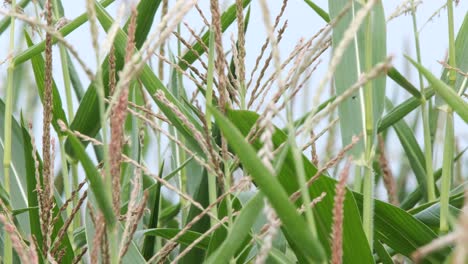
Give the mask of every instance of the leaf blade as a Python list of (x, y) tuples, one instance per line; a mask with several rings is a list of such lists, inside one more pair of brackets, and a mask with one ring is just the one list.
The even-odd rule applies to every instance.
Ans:
[[(298, 247), (309, 260), (323, 261), (325, 257), (323, 249), (316, 239), (313, 238), (310, 232), (304, 230), (309, 230), (306, 226), (305, 221), (297, 213), (293, 205), (289, 200), (285, 191), (256, 155), (256, 153), (252, 146), (250, 146), (236, 127), (227, 119), (218, 112), (214, 107), (210, 109), (217, 123), (227, 140), (238, 155), (242, 163), (252, 176), (259, 188), (266, 196), (282, 221), (286, 230), (296, 242)], [(310, 246), (312, 248), (313, 254), (310, 251)]]
[(450, 105), (465, 122), (468, 123), (468, 104), (459, 96), (457, 94), (454, 90), (442, 81), (437, 78), (429, 71), (425, 67), (408, 57), (406, 57), (425, 77), (431, 84), (436, 93), (449, 105)]
[(106, 190), (105, 186), (100, 174), (85, 151), (84, 147), (78, 139), (69, 131), (67, 131), (69, 141), (77, 157), (80, 161), (85, 171), (86, 177), (90, 183), (90, 187), (93, 193), (96, 198), (96, 202), (102, 211), (105, 217), (106, 221), (109, 226), (113, 226), (116, 222), (116, 218), (112, 208), (111, 200), (110, 195)]

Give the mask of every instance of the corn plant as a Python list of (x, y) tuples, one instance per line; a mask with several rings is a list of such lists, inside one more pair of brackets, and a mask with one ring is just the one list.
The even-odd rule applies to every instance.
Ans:
[[(0, 114), (0, 154), (1, 162), (0, 193), (1, 259), (3, 263), (384, 263), (466, 263), (468, 259), (468, 199), (464, 134), (468, 120), (467, 86), (468, 72), (468, 13), (463, 17), (461, 27), (455, 28), (455, 11), (460, 1), (447, 0), (435, 14), (447, 19), (448, 57), (439, 61), (443, 71), (438, 74), (424, 66), (419, 38), (418, 7), (422, 1), (406, 0), (388, 17), (381, 0), (329, 0), (327, 5), (319, 1), (303, 0), (303, 7), (324, 21), (324, 28), (307, 27), (306, 39), (297, 40), (287, 39), (288, 0), (279, 1), (279, 13), (272, 12), (272, 1), (232, 0), (227, 7), (217, 0), (204, 1), (188, 0), (81, 1), (87, 12), (70, 20), (66, 18), (67, 6), (62, 0), (7, 0), (1, 9), (0, 37), (8, 39), (7, 57), (3, 62), (7, 81), (1, 83)], [(397, 69), (387, 51), (387, 24), (406, 14), (411, 15), (415, 56), (400, 53), (418, 74), (418, 84), (412, 83), (408, 70)], [(252, 50), (246, 43), (252, 23), (261, 24), (267, 37)], [(93, 48), (84, 54), (79, 43), (72, 43), (68, 38), (80, 29)], [(281, 53), (281, 46), (295, 44), (290, 54)], [(392, 89), (404, 95), (404, 101), (394, 100)], [(202, 28), (195, 28), (187, 19), (201, 20)], [(297, 108), (299, 98), (307, 99), (307, 107)]]

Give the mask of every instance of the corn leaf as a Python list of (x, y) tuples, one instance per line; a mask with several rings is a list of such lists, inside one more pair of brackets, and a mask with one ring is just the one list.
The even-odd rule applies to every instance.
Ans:
[[(375, 217), (374, 221), (375, 227), (375, 234), (376, 238), (397, 252), (406, 256), (410, 257), (413, 252), (420, 247), (429, 243), (438, 236), (429, 227), (425, 225), (408, 213), (401, 209), (390, 204), (375, 199)], [(447, 251), (438, 252), (438, 251), (426, 257), (425, 263), (441, 263), (445, 258)], [(354, 196), (357, 201), (358, 206), (362, 208), (362, 195), (358, 193), (354, 193)]]
[[(344, 207), (343, 254), (343, 263), (355, 263), (356, 260), (360, 260), (360, 263), (371, 263), (373, 259), (368, 243), (363, 231), (360, 214), (353, 196), (348, 190), (345, 198)], [(321, 244), (327, 255), (331, 257), (330, 244), (330, 236), (332, 225), (332, 210), (334, 203), (333, 197), (335, 193), (336, 180), (325, 175), (321, 175), (311, 186), (309, 190), (311, 197), (317, 197), (325, 191), (326, 195), (321, 202), (314, 206), (314, 215)], [(289, 195), (299, 190), (299, 185), (296, 176), (292, 152), (288, 150), (283, 164), (276, 177)], [(257, 120), (259, 116), (255, 113), (247, 111), (239, 111), (231, 110), (227, 113), (229, 118), (244, 135), (246, 136)], [(276, 149), (287, 140), (287, 136), (283, 131), (276, 129), (273, 135), (273, 143)], [(305, 167), (306, 176), (309, 178), (316, 174), (317, 168), (303, 155), (303, 163)], [(252, 145), (255, 149), (259, 150), (262, 145), (259, 141), (255, 141)], [(283, 232), (288, 240), (294, 239), (287, 232)], [(301, 206), (301, 202), (299, 199), (295, 206)], [(290, 243), (291, 248), (296, 245)], [(238, 140), (233, 144), (239, 144)]]
[[(382, 2), (378, 1), (370, 12), (369, 17), (372, 22), (372, 39), (370, 44), (366, 40), (367, 22), (365, 21), (356, 35), (357, 40), (351, 42), (345, 50), (342, 59), (337, 68), (334, 77), (334, 83), (338, 95), (343, 93), (357, 81), (361, 73), (367, 69), (366, 64), (367, 56), (371, 56), (372, 65), (382, 62), (386, 57), (386, 25)], [(338, 108), (343, 146), (349, 144), (353, 136), (360, 134), (363, 130), (363, 126), (364, 114), (362, 110), (362, 99), (357, 91), (353, 96), (341, 103)], [(366, 113), (373, 116), (373, 125), (376, 126), (381, 117), (385, 100), (385, 93), (386, 77), (380, 77), (372, 81), (372, 107), (373, 113)], [(332, 41), (333, 48), (336, 48), (339, 44), (353, 19), (353, 13), (359, 12), (360, 4), (353, 0), (353, 5), (337, 23), (333, 28)], [(346, 0), (329, 0), (329, 11), (331, 19), (335, 19), (350, 2)], [(361, 141), (353, 148), (352, 152), (355, 158), (359, 160), (362, 156), (365, 142)], [(372, 54), (367, 54), (370, 49)]]
[(216, 109), (212, 108), (212, 112), (217, 124), (232, 147), (239, 157), (244, 167), (252, 176), (259, 189), (264, 193), (277, 213), (284, 225), (285, 230), (289, 233), (295, 244), (304, 256), (310, 260), (319, 261), (323, 261), (325, 258), (322, 245), (315, 239), (314, 239), (305, 222), (297, 213), (294, 205), (289, 200), (286, 191), (280, 183), (268, 170), (257, 156), (255, 150), (244, 138), (240, 131), (227, 119), (219, 113)]
[(326, 11), (325, 11), (312, 1), (310, 0), (304, 0), (308, 6), (312, 8), (325, 22), (329, 23), (330, 21), (330, 17)]
[(98, 205), (105, 217), (106, 223), (110, 226), (114, 225), (116, 221), (115, 215), (112, 209), (110, 194), (104, 184), (102, 178), (100, 174), (86, 152), (82, 144), (71, 132), (67, 132), (69, 141), (78, 159), (81, 163), (85, 172), (87, 178), (89, 182), (90, 188), (95, 196), (97, 205)]
[(247, 238), (252, 227), (256, 219), (261, 212), (264, 204), (262, 195), (256, 195), (244, 206), (239, 215), (230, 229), (230, 231), (226, 238), (219, 248), (209, 257), (206, 263), (211, 264), (221, 263), (232, 258), (241, 245), (243, 241)]
[[(23, 133), (21, 128), (13, 117), (12, 124), (12, 139), (11, 154), (10, 177), (10, 196), (5, 193), (4, 198), (9, 199), (4, 201), (5, 203), (10, 205), (12, 209), (24, 208), (28, 207), (27, 179), (23, 176), (27, 173), (24, 149)], [(2, 99), (0, 102), (0, 159), (4, 160), (4, 148), (5, 114), (5, 105)], [(29, 223), (30, 225), (28, 213), (17, 216), (19, 224), (25, 233), (29, 234), (30, 232)], [(0, 166), (1, 173), (0, 174), (0, 185), (3, 190), (5, 189), (4, 185), (4, 177), (3, 173), (5, 165), (1, 161)]]
[[(462, 24), (457, 35), (455, 42), (455, 55), (456, 67), (463, 72), (468, 72), (468, 13), (466, 13)], [(460, 74), (457, 74), (457, 76), (454, 87), (451, 87), (457, 91), (462, 88), (462, 84), (465, 78), (466, 77)], [(448, 83), (448, 69), (444, 68), (441, 79), (446, 83)], [(464, 88), (462, 89), (466, 89), (466, 83)]]
[(424, 67), (415, 61), (408, 57), (407, 58), (426, 78), (431, 83), (433, 88), (438, 95), (451, 107), (452, 107), (465, 122), (468, 123), (468, 105), (452, 88), (442, 81), (434, 76), (433, 74)]

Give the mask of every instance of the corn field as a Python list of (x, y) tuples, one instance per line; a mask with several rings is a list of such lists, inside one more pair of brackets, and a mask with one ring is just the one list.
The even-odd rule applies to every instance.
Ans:
[[(80, 16), (67, 17), (72, 10), (67, 0), (5, 0), (0, 9), (0, 44), (6, 48), (0, 54), (0, 255), (1, 263), (196, 263), (336, 263), (468, 263), (468, 160), (466, 156), (468, 120), (468, 4), (458, 0), (435, 1), (439, 7), (428, 20), (421, 18), (420, 8), (428, 3), (414, 0), (395, 1), (396, 10), (384, 8), (385, 0), (287, 0), (277, 1), (255, 0), (90, 0), (73, 2), (86, 9)], [(446, 57), (422, 57), (422, 49), (430, 45), (419, 38), (441, 23), (445, 26), (438, 37), (449, 45), (435, 52)], [(287, 22), (296, 15), (289, 10), (293, 3), (323, 24), (307, 24), (294, 28)], [(386, 27), (406, 17), (411, 38), (404, 40), (390, 34)], [(409, 49), (389, 53), (389, 41), (405, 44)], [(300, 31), (302, 38), (292, 39), (287, 32)], [(402, 58), (405, 68), (394, 62), (395, 58)], [(438, 68), (427, 67), (436, 61)]]

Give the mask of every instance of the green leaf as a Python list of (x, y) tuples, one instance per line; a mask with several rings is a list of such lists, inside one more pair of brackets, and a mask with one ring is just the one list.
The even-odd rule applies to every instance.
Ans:
[[(12, 210), (11, 213), (14, 217), (15, 216), (28, 212), (32, 211), (37, 209), (39, 207), (26, 207), (28, 208), (23, 208)], [(3, 213), (3, 209), (0, 209), (0, 211), (2, 211)]]
[[(419, 186), (419, 183), (414, 190), (410, 193), (406, 195), (403, 201), (401, 202), (400, 207), (401, 209), (408, 210), (415, 206), (420, 200), (424, 198), (423, 193), (423, 186)], [(434, 181), (437, 182), (440, 178), (442, 174), (442, 170), (438, 168), (438, 170), (434, 172)]]
[[(206, 252), (206, 258), (210, 257), (221, 245), (225, 241), (228, 234), (228, 228), (222, 225), (214, 231), (211, 237), (209, 246)], [(219, 203), (218, 210), (218, 219), (222, 219), (227, 216), (229, 216), (228, 209), (228, 202), (232, 203), (231, 204), (231, 208), (233, 212), (238, 211), (239, 213), (242, 209), (241, 201), (237, 197), (233, 197), (228, 201), (227, 197)], [(244, 240), (244, 244), (250, 242), (251, 238), (250, 233)], [(239, 262), (243, 262), (239, 256), (236, 260)], [(240, 246), (238, 252), (239, 252), (242, 246)], [(236, 219), (234, 216), (232, 220)]]
[[(466, 13), (462, 24), (457, 35), (455, 42), (455, 53), (456, 67), (464, 72), (468, 72), (468, 13)], [(456, 92), (460, 89), (463, 82), (465, 78), (463, 75), (457, 74), (457, 77), (454, 88)], [(448, 69), (444, 68), (441, 79), (446, 83), (448, 83)], [(464, 88), (466, 90), (466, 83)]]
[[(158, 181), (154, 190), (149, 190), (151, 187), (145, 188), (149, 194), (150, 200), (149, 198), (148, 206), (150, 209), (150, 216), (149, 221), (147, 225), (148, 229), (157, 228), (159, 223), (160, 206), (161, 192), (161, 183)], [(145, 259), (148, 260), (153, 256), (156, 241), (155, 237), (149, 236), (144, 238), (142, 249), (142, 253)], [(159, 177), (161, 177), (164, 166), (163, 162), (159, 171)], [(151, 178), (147, 177), (148, 181), (151, 183)], [(145, 186), (145, 180), (144, 183)]]
[(262, 195), (256, 195), (245, 205), (238, 216), (230, 229), (230, 231), (226, 238), (219, 248), (209, 257), (206, 263), (213, 264), (225, 262), (233, 257), (235, 253), (240, 247), (243, 241), (247, 238), (252, 227), (256, 219), (261, 212), (264, 204), (263, 197)]
[[(22, 123), (23, 146), (26, 174), (24, 174), (27, 182), (27, 187), (28, 205), (36, 209), (34, 209), (29, 212), (29, 221), (31, 233), (35, 237), (38, 242), (38, 246), (41, 247), (43, 239), (41, 228), (39, 212), (38, 204), (38, 200), (36, 188), (36, 180), (35, 171), (36, 165), (33, 157), (32, 148), (31, 138), (28, 131)], [(39, 171), (42, 172), (42, 165), (40, 162)], [(35, 153), (35, 154), (39, 160), (39, 155)]]
[[(135, 45), (138, 49), (142, 46), (148, 35), (150, 31), (153, 24), (154, 18), (162, 0), (140, 0), (137, 7), (138, 15), (136, 21), (135, 41)], [(130, 21), (129, 20), (125, 26), (125, 32), (127, 32)]]
[[(389, 77), (406, 90), (411, 94), (417, 98), (420, 98), (420, 94), (417, 88), (408, 81), (395, 67), (391, 67), (387, 72), (387, 76)], [(326, 12), (317, 5), (310, 0), (304, 0), (323, 20), (329, 24), (330, 20), (328, 13)], [(380, 129), (379, 127), (379, 131), (380, 133)]]
[(391, 257), (385, 248), (380, 241), (376, 240), (374, 243), (375, 250), (380, 259), (383, 264), (392, 264), (394, 263)]
[(218, 112), (215, 108), (210, 108), (212, 112), (217, 124), (240, 159), (244, 167), (250, 174), (259, 188), (266, 196), (277, 213), (287, 231), (301, 252), (305, 256), (310, 260), (319, 261), (323, 261), (325, 257), (322, 245), (317, 240), (313, 238), (311, 233), (304, 220), (297, 213), (294, 205), (289, 200), (287, 193), (280, 183), (269, 171), (257, 156), (255, 150), (244, 138), (237, 128), (227, 119)]
[[(134, 241), (132, 240), (130, 244), (127, 252), (121, 260), (122, 263), (142, 264), (146, 263), (145, 259), (144, 259)], [(88, 248), (94, 248), (94, 244), (95, 230), (94, 226), (87, 208), (85, 210), (85, 222), (86, 240)], [(118, 222), (115, 227), (118, 228), (118, 236), (122, 238), (124, 227)], [(120, 241), (116, 244), (119, 245)], [(101, 261), (98, 263), (102, 263), (102, 259)]]
[[(344, 210), (343, 251), (343, 263), (353, 263), (358, 260), (362, 263), (373, 263), (373, 258), (368, 243), (363, 231), (360, 213), (353, 196), (349, 190), (345, 195)], [(329, 257), (331, 256), (330, 247), (330, 236), (333, 221), (332, 209), (334, 205), (334, 199), (336, 180), (326, 175), (321, 175), (312, 185), (309, 190), (311, 198), (319, 196), (325, 191), (326, 195), (321, 202), (315, 205), (313, 210), (320, 241)], [(299, 189), (299, 185), (295, 176), (296, 175), (293, 156), (290, 150), (288, 150), (283, 165), (276, 176), (285, 190), (290, 195)], [(247, 135), (257, 120), (259, 115), (255, 113), (247, 111), (237, 111), (231, 110), (227, 112), (229, 118), (245, 136)], [(273, 143), (276, 149), (287, 140), (287, 136), (282, 130), (276, 129), (273, 135)], [(303, 163), (305, 167), (306, 176), (309, 178), (316, 174), (317, 168), (309, 161), (307, 157), (303, 156)], [(250, 145), (258, 150), (263, 146), (257, 141)], [(291, 244), (291, 237), (287, 232), (283, 232), (290, 243), (290, 245), (294, 250), (295, 244)], [(295, 206), (300, 206), (302, 201), (298, 201)]]
[[(414, 191), (407, 195), (400, 205), (400, 209), (401, 208), (405, 210), (411, 209), (415, 205), (422, 199), (423, 195), (422, 191), (422, 187), (418, 185), (414, 190)], [(434, 172), (434, 179), (436, 183), (440, 178), (442, 174), (442, 168), (440, 168)], [(457, 162), (463, 155), (468, 149), (468, 147), (467, 147), (459, 153), (453, 158), (454, 162)]]
[(311, 7), (325, 22), (329, 23), (330, 21), (330, 17), (326, 11), (325, 11), (316, 4), (310, 0), (304, 0), (309, 7)]
[(67, 132), (68, 136), (68, 140), (73, 148), (74, 152), (81, 163), (85, 172), (87, 178), (89, 182), (90, 187), (96, 199), (98, 205), (105, 217), (106, 222), (109, 226), (113, 226), (116, 222), (116, 218), (114, 213), (112, 209), (110, 194), (104, 184), (102, 178), (100, 174), (86, 152), (83, 146), (77, 138), (71, 132)]
[[(31, 138), (28, 131), (25, 127), (23, 120), (21, 129), (22, 129), (25, 166), (26, 172), (25, 176), (27, 183), (27, 187), (28, 203), (31, 209), (29, 212), (29, 222), (31, 233), (36, 239), (39, 248), (42, 248), (43, 238), (40, 223), (40, 214), (38, 204), (36, 186), (36, 178), (35, 171), (36, 165), (33, 156)], [(74, 253), (68, 234), (65, 234), (60, 242), (60, 248), (65, 248), (65, 254), (63, 258), (63, 262), (71, 262), (74, 257)], [(63, 218), (60, 216), (55, 224), (51, 236), (52, 241), (55, 239), (60, 229), (64, 223)], [(59, 212), (59, 208), (62, 204), (59, 197), (55, 196), (55, 204), (58, 206), (54, 206), (53, 211), (54, 218)], [(36, 151), (37, 159), (39, 162), (39, 167), (40, 179), (42, 179), (42, 162), (38, 153)]]
[[(406, 116), (410, 113), (415, 109), (420, 106), (421, 100), (415, 97), (411, 97), (402, 103), (397, 106), (393, 108), (384, 116), (379, 124), (378, 129), (378, 133), (382, 132)], [(432, 88), (429, 87), (424, 90), (425, 97), (427, 100), (431, 98), (435, 94)]]
[(61, 0), (58, 0), (53, 3), (56, 4), (58, 12), (58, 16), (61, 17), (62, 17), (66, 14), (64, 14), (64, 10), (63, 5)]
[[(209, 206), (208, 185), (208, 175), (207, 170), (203, 169), (201, 174), (201, 178), (192, 181), (192, 183), (196, 189), (193, 195), (194, 200), (201, 204), (205, 208)], [(208, 215), (204, 215), (203, 217), (192, 226), (191, 230), (202, 233), (206, 232), (210, 227), (210, 219)], [(181, 261), (181, 263), (190, 263), (200, 259), (204, 259), (205, 252), (198, 250), (191, 250)], [(202, 212), (197, 206), (191, 205), (188, 212), (187, 218), (185, 219), (185, 223), (188, 223), (197, 217)]]
[[(23, 131), (14, 118), (13, 117), (11, 131), (12, 137), (10, 175), (10, 194), (6, 203), (10, 205), (13, 209), (24, 208), (28, 207), (27, 179), (24, 176), (27, 172), (24, 148)], [(3, 160), (4, 156), (4, 144), (5, 106), (4, 102), (0, 98), (0, 159)], [(22, 230), (28, 235), (30, 232), (29, 224), (30, 225), (28, 214), (23, 214), (16, 217)], [(4, 190), (4, 177), (3, 173), (0, 173), (0, 185)], [(4, 165), (2, 161), (0, 164), (0, 170), (4, 171)]]
[[(418, 98), (421, 96), (417, 88), (408, 81), (395, 67), (391, 67), (387, 72), (387, 76), (389, 77), (415, 97)], [(322, 9), (317, 5), (310, 0), (304, 0), (325, 22), (329, 23), (330, 19), (328, 13)], [(462, 27), (458, 36), (461, 36), (461, 33), (468, 31), (466, 30), (462, 31)], [(462, 39), (466, 39), (466, 34), (459, 38)], [(460, 48), (461, 52), (462, 51), (467, 49)], [(468, 47), (468, 43), (463, 46)], [(458, 59), (462, 56), (457, 55)], [(465, 16), (465, 22), (466, 20), (468, 16)], [(468, 59), (461, 61), (468, 61)], [(467, 52), (465, 56), (468, 54)]]
[[(383, 131), (405, 116), (420, 105), (420, 99), (416, 95), (414, 88), (410, 82), (394, 75), (390, 69), (388, 76), (390, 77), (409, 92), (415, 96), (415, 97), (410, 98), (403, 103), (393, 109), (382, 119), (378, 129), (379, 133)], [(468, 71), (468, 22), (468, 15), (466, 15), (457, 37), (455, 45), (456, 47), (457, 67), (463, 71)], [(423, 90), (426, 98), (428, 101), (435, 93), (431, 86)], [(445, 68), (441, 78), (443, 81), (447, 82), (447, 71)], [(462, 79), (458, 75), (455, 87), (460, 88)]]
[[(363, 124), (363, 118), (361, 114), (361, 99), (357, 91), (352, 97), (347, 100), (345, 100), (339, 105), (338, 110), (340, 121), (342, 144), (346, 145), (350, 143), (353, 136), (362, 133)], [(334, 78), (334, 83), (337, 95), (344, 93), (346, 89), (356, 82), (358, 77), (357, 67), (357, 60), (360, 54), (356, 54), (356, 49), (355, 44), (353, 41), (344, 52), (341, 62), (336, 69), (336, 72)], [(353, 17), (351, 12), (347, 11), (345, 15), (337, 22), (333, 29), (332, 41), (334, 49), (338, 45), (343, 37), (346, 30), (351, 22)], [(345, 0), (329, 1), (328, 2), (330, 16), (332, 20), (339, 15), (342, 10), (349, 2)], [(359, 158), (364, 149), (364, 145), (362, 141), (357, 143), (353, 149), (353, 153), (357, 159)]]
[[(430, 228), (423, 224), (411, 215), (403, 210), (390, 204), (375, 199), (375, 216), (374, 220), (375, 234), (376, 238), (397, 252), (410, 258), (413, 252), (420, 247), (429, 243), (434, 239), (438, 237)], [(426, 259), (429, 263), (442, 263), (447, 255), (446, 251), (436, 252), (428, 256)], [(354, 196), (358, 202), (358, 206), (362, 207), (362, 195), (358, 193), (354, 193)]]
[(190, 157), (186, 160), (177, 168), (170, 173), (164, 176), (164, 180), (168, 181), (174, 177), (177, 173), (183, 169), (193, 160), (193, 156), (191, 157)]
[(418, 89), (411, 84), (396, 68), (392, 67), (388, 70), (387, 75), (398, 84), (408, 92), (416, 98), (420, 98), (422, 96), (421, 95)]
[(73, 231), (73, 240), (77, 248), (83, 248), (83, 246), (85, 246), (87, 242), (86, 239), (86, 231), (85, 227), (79, 227)]
[[(270, 222), (264, 212), (258, 216), (252, 228), (252, 230), (245, 241), (245, 245), (241, 246), (242, 251), (236, 253), (235, 259), (237, 263), (248, 263), (260, 253), (261, 247), (264, 243), (265, 240), (257, 237), (262, 231), (265, 225)], [(292, 263), (290, 259), (285, 256), (288, 246), (288, 242), (282, 232), (278, 232), (272, 239), (272, 246), (269, 252), (269, 257), (266, 261), (266, 263)], [(260, 192), (249, 191), (245, 192), (241, 192), (238, 196), (242, 203), (244, 205), (255, 196), (264, 195)], [(276, 161), (274, 167), (281, 167), (281, 161)], [(236, 208), (235, 203), (233, 205), (233, 210), (240, 212), (241, 208)], [(215, 236), (212, 236), (212, 239), (209, 244), (213, 243)], [(222, 237), (220, 244), (224, 241), (225, 237)], [(246, 243), (252, 241), (252, 243)]]
[(163, 224), (171, 220), (179, 214), (181, 210), (181, 204), (179, 203), (176, 204), (171, 206), (166, 207), (161, 211), (159, 219), (159, 223), (160, 221), (162, 225)]
[[(427, 197), (427, 190), (425, 165), (425, 161), (424, 154), (419, 145), (412, 130), (406, 123), (403, 119), (393, 124), (393, 126), (403, 148), (409, 161), (409, 165), (410, 165), (415, 175), (424, 197)], [(391, 102), (388, 99), (387, 104), (390, 109), (392, 106)]]
[[(351, 42), (345, 50), (341, 61), (336, 69), (334, 77), (334, 82), (338, 96), (343, 93), (357, 81), (362, 72), (367, 70), (374, 65), (383, 61), (386, 57), (386, 25), (383, 5), (380, 1), (375, 4), (368, 17), (371, 21), (371, 29), (373, 33), (370, 42), (365, 39), (368, 37), (367, 30), (367, 21), (363, 23), (357, 34), (357, 40)], [(363, 126), (364, 114), (362, 108), (363, 103), (358, 91), (338, 106), (342, 139), (343, 145), (348, 145), (351, 141), (353, 136), (360, 134), (363, 130)], [(372, 96), (371, 103), (373, 113), (368, 113), (373, 115), (373, 126), (375, 127), (380, 119), (383, 111), (383, 107), (385, 103), (385, 95), (386, 77), (379, 77), (371, 82)], [(333, 48), (336, 49), (343, 38), (354, 18), (354, 13), (358, 12), (360, 4), (353, 0), (353, 6), (337, 23), (333, 28), (332, 41)], [(328, 0), (330, 16), (332, 19), (336, 18), (349, 3), (347, 0)], [(355, 159), (361, 159), (364, 152), (364, 141), (360, 141), (352, 150)], [(366, 61), (370, 61), (372, 65), (367, 65)], [(373, 128), (373, 134), (377, 130)]]
[[(411, 214), (416, 215), (430, 208), (431, 208), (432, 211), (437, 210), (438, 206), (432, 207), (435, 205), (439, 203), (440, 203), (440, 201), (436, 201), (434, 202), (430, 202), (422, 204), (417, 207), (407, 211)], [(451, 206), (457, 209), (461, 209), (463, 207), (464, 203), (464, 194), (462, 190), (460, 193), (456, 193), (451, 196), (449, 201)], [(436, 213), (432, 214), (435, 215), (439, 215)]]
[[(126, 120), (124, 120), (124, 124), (125, 134), (129, 136), (130, 142), (139, 142), (139, 131), (142, 126), (139, 119), (133, 115), (127, 115)], [(121, 186), (129, 186), (131, 185), (130, 181), (134, 174), (135, 168), (134, 164), (125, 163), (121, 163), (121, 176), (120, 178)], [(142, 162), (140, 152), (140, 144), (125, 144), (123, 147), (123, 153), (130, 158), (140, 163)], [(138, 101), (140, 95), (141, 87), (137, 82), (133, 82), (129, 88), (129, 93), (128, 100), (133, 103), (137, 105), (142, 105), (138, 103)], [(121, 194), (122, 202), (127, 202), (130, 198), (130, 191)], [(132, 188), (128, 188), (129, 191)]]
[[(138, 230), (136, 235), (157, 236), (162, 237), (169, 240), (176, 236), (181, 230), (173, 228), (153, 228), (155, 229), (150, 229), (139, 231)], [(190, 231), (185, 232), (179, 239), (175, 240), (178, 243), (188, 246), (203, 234), (198, 232), (188, 230)], [(195, 247), (202, 249), (207, 249), (210, 241), (210, 236), (207, 236), (198, 243)]]
[(465, 122), (468, 123), (468, 104), (449, 86), (445, 83), (434, 76), (431, 72), (426, 69), (421, 65), (415, 61), (408, 57), (407, 58), (426, 78), (432, 85), (432, 87), (439, 96), (451, 107), (452, 107)]
[(270, 258), (267, 259), (268, 262), (266, 263), (279, 264), (292, 264), (296, 263), (296, 262), (292, 260), (284, 253), (274, 247), (270, 249), (269, 254)]
[[(369, 36), (365, 25), (359, 32), (359, 39), (361, 37), (366, 46), (360, 48), (361, 57), (360, 60), (363, 66), (361, 69), (366, 69), (365, 64), (366, 57), (369, 56), (369, 50), (372, 57), (371, 60), (371, 64), (367, 67), (373, 67), (387, 58), (387, 48), (386, 23), (384, 9), (382, 1), (377, 1), (369, 15), (371, 26), (371, 42), (364, 41)], [(374, 121), (373, 122), (373, 130), (375, 134), (378, 122), (381, 119), (385, 104), (386, 83), (387, 79), (385, 75), (383, 75), (371, 81), (372, 87), (372, 105)]]
[(78, 102), (80, 102), (81, 101), (83, 97), (85, 92), (80, 79), (77, 72), (72, 60), (67, 50), (67, 55), (68, 69), (70, 77), (70, 81), (72, 85)]
[[(71, 241), (68, 234), (65, 234), (61, 241), (59, 241), (59, 249), (64, 249), (65, 251), (65, 255), (63, 258), (63, 262), (68, 263), (69, 263), (73, 260), (75, 252), (70, 241)], [(54, 195), (55, 201), (54, 201), (56, 205), (53, 209), (53, 216), (55, 217), (60, 213), (64, 213), (59, 211), (59, 210), (63, 205), (63, 203), (61, 199), (61, 195), (56, 191), (58, 190), (54, 190)], [(63, 227), (64, 223), (64, 217), (60, 216), (58, 219), (57, 223), (54, 225), (52, 233), (52, 239), (56, 239), (59, 232), (62, 227)], [(42, 174), (41, 177), (42, 179)]]
[[(439, 230), (440, 224), (440, 213), (441, 209), (440, 202), (438, 202), (417, 213), (416, 212), (413, 216), (426, 225), (431, 228), (435, 230)], [(461, 210), (451, 205), (449, 205), (449, 210), (452, 216), (456, 217), (460, 214)]]

